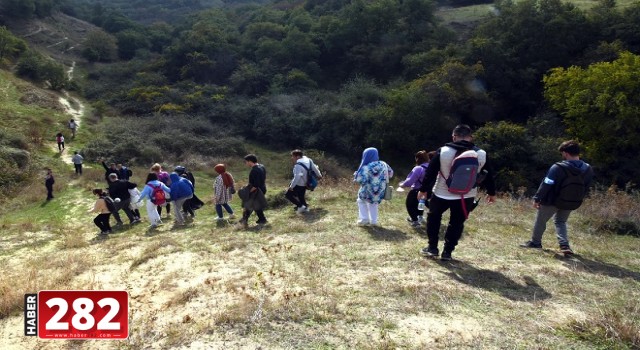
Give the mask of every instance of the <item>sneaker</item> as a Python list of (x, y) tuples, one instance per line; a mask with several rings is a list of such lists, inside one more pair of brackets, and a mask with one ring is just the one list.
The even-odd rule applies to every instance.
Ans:
[(268, 223), (269, 222), (265, 219), (260, 219), (262, 220), (258, 220), (257, 219), (256, 224), (260, 225), (264, 225)]
[(406, 220), (406, 221), (410, 223), (414, 222), (411, 217), (407, 217)]
[(117, 222), (114, 226), (118, 227), (123, 226), (123, 222), (121, 221), (119, 222)]
[(306, 212), (306, 208), (303, 206), (299, 207), (298, 207), (296, 211), (297, 214), (301, 214)]
[(535, 243), (532, 241), (528, 241), (520, 245), (520, 247), (527, 248), (531, 248), (542, 249), (542, 247), (541, 243)]
[(451, 261), (452, 259), (452, 257), (451, 252), (447, 251), (443, 251), (443, 252), (440, 258), (441, 261)]
[(132, 224), (136, 224), (141, 222), (142, 221), (138, 218), (134, 219), (131, 223)]
[(222, 221), (225, 219), (222, 217), (218, 217), (214, 220), (218, 221)]
[(436, 248), (432, 248), (426, 247), (421, 250), (421, 254), (425, 256), (432, 257), (438, 257), (439, 255), (439, 250)]
[(233, 214), (231, 214), (227, 217), (230, 219), (234, 219), (237, 217)]
[(418, 216), (418, 222), (421, 224), (423, 224), (425, 221), (424, 217), (422, 216)]
[(569, 245), (561, 245), (560, 248), (560, 250), (563, 254), (568, 255), (573, 255), (574, 253), (570, 247)]
[(239, 221), (237, 225), (243, 228), (248, 228), (248, 223), (246, 219), (243, 219), (239, 220)]
[(108, 232), (106, 231), (102, 231), (97, 235), (101, 236), (105, 236), (108, 235)]
[(419, 221), (417, 220), (415, 221), (410, 221), (410, 225), (415, 228), (419, 228), (421, 226)]
[(369, 225), (369, 221), (367, 220), (358, 220), (357, 223), (358, 226), (365, 226)]

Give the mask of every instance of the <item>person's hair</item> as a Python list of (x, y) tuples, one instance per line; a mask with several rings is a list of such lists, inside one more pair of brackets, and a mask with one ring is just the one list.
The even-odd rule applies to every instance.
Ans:
[(109, 174), (109, 179), (116, 179), (117, 181), (118, 177), (117, 174), (114, 173), (110, 173), (112, 174)]
[(428, 152), (428, 158), (430, 162), (437, 154), (437, 152), (435, 151), (432, 151)]
[(74, 151), (74, 154), (78, 154), (78, 151)]
[(472, 132), (471, 127), (465, 124), (458, 124), (453, 130), (453, 135), (460, 137), (466, 137), (471, 136)]
[(249, 154), (244, 157), (244, 160), (249, 161), (254, 163), (258, 163), (258, 160), (256, 155), (252, 154)]
[(114, 162), (110, 163), (110, 167), (112, 167), (116, 166), (116, 163), (112, 163)]
[(572, 156), (578, 156), (581, 152), (579, 143), (577, 141), (573, 140), (563, 141), (562, 144), (558, 147), (558, 151), (562, 152), (566, 152)]
[(290, 152), (291, 156), (299, 157), (303, 157), (303, 151), (299, 149), (296, 149)]
[(427, 151), (423, 150), (419, 151), (415, 154), (415, 161), (416, 165), (419, 165), (429, 161), (430, 160), (428, 155)]
[(104, 193), (103, 189), (97, 188), (95, 189), (93, 189), (92, 193), (95, 195), (102, 196)]
[(161, 169), (161, 165), (158, 163), (156, 163), (152, 165), (150, 169), (152, 171), (160, 171)]
[(158, 176), (157, 173), (153, 172), (149, 172), (151, 173), (148, 173), (145, 183), (149, 183), (147, 182), (158, 180)]

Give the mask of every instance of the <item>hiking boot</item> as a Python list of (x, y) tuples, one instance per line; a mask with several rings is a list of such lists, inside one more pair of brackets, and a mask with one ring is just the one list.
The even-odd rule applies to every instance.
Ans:
[(452, 257), (451, 252), (447, 251), (443, 251), (443, 252), (440, 258), (441, 261), (451, 261), (452, 259)]
[(438, 248), (434, 248), (426, 247), (421, 250), (421, 254), (428, 257), (437, 257), (439, 256), (439, 252)]
[(531, 248), (542, 249), (542, 247), (541, 243), (535, 243), (531, 240), (519, 245), (521, 246), (519, 247), (527, 248)]
[(570, 247), (569, 245), (561, 245), (560, 248), (560, 250), (563, 254), (568, 255), (573, 255), (574, 253)]

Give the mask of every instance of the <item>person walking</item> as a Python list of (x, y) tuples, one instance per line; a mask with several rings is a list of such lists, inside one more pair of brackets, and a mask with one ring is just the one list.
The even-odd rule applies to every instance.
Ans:
[(94, 219), (94, 223), (100, 230), (100, 235), (105, 235), (111, 233), (111, 227), (109, 222), (110, 218), (111, 212), (108, 207), (105, 199), (106, 195), (102, 189), (95, 189), (91, 192), (98, 197), (92, 209), (89, 210), (90, 213), (99, 213)]
[[(424, 220), (423, 215), (424, 209), (419, 209), (419, 201), (417, 197), (420, 188), (423, 182), (430, 160), (436, 153), (435, 151), (429, 152), (423, 150), (415, 153), (415, 165), (404, 181), (400, 182), (399, 186), (402, 187), (411, 188), (407, 195), (405, 202), (406, 208), (409, 216), (407, 220), (411, 225), (413, 227), (420, 227), (420, 226)], [(424, 199), (421, 203), (426, 203)]]
[(141, 192), (138, 200), (136, 201), (139, 203), (145, 199), (147, 200), (146, 205), (147, 213), (150, 224), (150, 228), (155, 228), (162, 223), (160, 215), (157, 206), (164, 204), (165, 199), (171, 191), (165, 184), (158, 180), (157, 172), (149, 172), (145, 181), (146, 184)]
[(224, 164), (218, 164), (213, 168), (219, 174), (214, 181), (214, 198), (213, 198), (218, 221), (224, 220), (223, 213), (223, 207), (229, 215), (229, 219), (235, 218), (233, 210), (228, 203), (232, 200), (232, 196), (235, 191), (234, 179), (231, 174), (227, 172)]
[(542, 237), (546, 229), (547, 222), (554, 216), (556, 235), (562, 253), (569, 255), (573, 254), (569, 241), (566, 223), (572, 211), (578, 208), (587, 194), (593, 178), (593, 170), (589, 164), (580, 159), (580, 144), (572, 139), (562, 143), (558, 148), (564, 161), (558, 162), (551, 166), (533, 198), (533, 206), (537, 211), (532, 233), (531, 239), (520, 246), (526, 248), (542, 248)]
[[(162, 167), (159, 163), (155, 163), (151, 168), (151, 171), (156, 173), (159, 181), (163, 183), (166, 186), (168, 186), (170, 180), (169, 178), (169, 174), (165, 171), (164, 171)], [(169, 217), (171, 216), (171, 206), (170, 202), (167, 201), (166, 205), (164, 206), (166, 209), (166, 216)], [(158, 214), (161, 215), (163, 206), (157, 206)]]
[(297, 149), (290, 152), (293, 168), (293, 177), (291, 183), (286, 191), (285, 196), (288, 200), (296, 206), (295, 209), (298, 214), (308, 212), (308, 204), (305, 198), (309, 176), (309, 172), (313, 172), (317, 178), (321, 177), (320, 171), (315, 163), (309, 158), (303, 154), (303, 151)]
[(79, 151), (74, 151), (74, 154), (71, 160), (74, 165), (76, 175), (82, 175), (82, 170), (83, 162), (84, 158), (77, 152)]
[[(474, 206), (477, 189), (478, 174), (486, 173), (482, 182), (488, 192), (487, 203), (494, 203), (496, 199), (492, 170), (488, 164), (487, 155), (485, 151), (475, 146), (473, 142), (472, 131), (468, 125), (462, 124), (455, 127), (452, 133), (452, 141), (439, 149), (436, 154), (431, 160), (418, 194), (418, 199), (425, 199), (432, 194), (429, 204), (429, 210), (427, 216), (427, 224), (428, 246), (422, 249), (421, 253), (426, 256), (433, 257), (439, 257), (438, 242), (442, 216), (445, 211), (450, 210), (449, 222), (445, 234), (444, 248), (441, 256), (441, 260), (447, 261), (452, 259), (452, 253), (456, 247), (464, 229), (464, 223)], [(467, 165), (462, 167), (456, 166), (463, 163)], [(466, 172), (469, 168), (473, 172)], [(458, 185), (463, 183), (465, 187)]]
[[(244, 157), (245, 165), (251, 169), (249, 175), (248, 184), (246, 187), (250, 195), (265, 197), (267, 191), (266, 184), (266, 168), (261, 164), (259, 164), (256, 155), (252, 154), (249, 154)], [(245, 199), (243, 197), (243, 216), (239, 223), (246, 227), (248, 224), (248, 220), (254, 210), (247, 208)], [(254, 209), (258, 218), (256, 222), (259, 225), (267, 224), (268, 222), (264, 214), (264, 208), (259, 209)]]
[(65, 148), (65, 140), (63, 134), (59, 132), (60, 133), (56, 134), (56, 140), (58, 147), (59, 151), (62, 152)]
[(74, 119), (71, 119), (68, 124), (68, 128), (70, 129), (72, 136), (73, 140), (74, 139), (76, 135), (76, 131), (78, 126)]
[(133, 175), (131, 170), (127, 167), (122, 164), (123, 163), (118, 163), (117, 165), (116, 163), (116, 168), (118, 176), (119, 179), (128, 181), (132, 176)]
[(361, 226), (369, 225), (378, 226), (378, 206), (385, 197), (386, 191), (394, 190), (388, 185), (389, 179), (393, 177), (393, 169), (386, 163), (380, 160), (377, 148), (370, 147), (364, 150), (359, 168), (354, 174), (354, 181), (360, 184), (357, 201), (358, 207), (358, 219), (357, 224)]
[(119, 172), (116, 166), (115, 162), (110, 163), (108, 167), (103, 157), (100, 160), (102, 165), (105, 170), (105, 179), (109, 185), (110, 181), (110, 174), (115, 174), (119, 179)]
[(47, 196), (46, 200), (48, 201), (54, 198), (53, 193), (53, 186), (55, 182), (55, 179), (53, 174), (52, 169), (48, 168), (46, 169), (45, 182), (45, 186), (47, 190)]
[(108, 191), (110, 196), (115, 201), (115, 210), (112, 214), (116, 220), (116, 225), (120, 227), (123, 223), (119, 214), (120, 209), (124, 211), (130, 222), (130, 224), (135, 224), (141, 221), (136, 218), (130, 208), (131, 197), (129, 191), (129, 190), (137, 187), (137, 184), (124, 180), (119, 180), (116, 174), (110, 174), (109, 177), (110, 182)]
[(174, 207), (175, 221), (176, 225), (181, 226), (185, 225), (185, 217), (182, 212), (183, 204), (188, 200), (192, 198), (194, 193), (194, 188), (192, 184), (188, 179), (184, 178), (174, 172), (170, 174), (170, 186), (171, 200), (174, 201)]

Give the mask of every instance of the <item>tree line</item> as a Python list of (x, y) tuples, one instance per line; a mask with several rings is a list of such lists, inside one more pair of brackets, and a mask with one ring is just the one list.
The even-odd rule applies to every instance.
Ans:
[(88, 34), (83, 53), (89, 62), (118, 63), (91, 67), (84, 88), (85, 95), (119, 114), (138, 116), (160, 114), (203, 119), (231, 133), (276, 146), (322, 149), (340, 156), (352, 156), (368, 146), (375, 146), (391, 156), (409, 160), (417, 149), (434, 149), (447, 139), (453, 124), (466, 123), (478, 128), (477, 142), (493, 152), (501, 172), (498, 182), (502, 188), (533, 187), (550, 161), (556, 160), (555, 147), (563, 138), (578, 138), (586, 147), (585, 157), (595, 166), (602, 182), (624, 184), (640, 175), (640, 164), (630, 155), (638, 152), (632, 138), (639, 130), (632, 116), (639, 104), (633, 70), (640, 47), (640, 3), (618, 8), (614, 0), (603, 0), (588, 11), (558, 0), (497, 1), (492, 12), (469, 33), (455, 32), (436, 16), (437, 3), (426, 0), (309, 0), (300, 2), (280, 2), (264, 5), (230, 6), (206, 10), (175, 23), (159, 22), (145, 25), (126, 16), (117, 8), (94, 7), (90, 19), (103, 30)]

